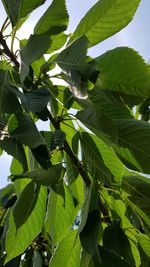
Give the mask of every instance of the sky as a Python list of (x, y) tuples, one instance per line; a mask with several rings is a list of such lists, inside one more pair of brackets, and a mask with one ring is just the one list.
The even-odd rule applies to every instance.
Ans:
[[(128, 26), (118, 33), (104, 41), (98, 45), (94, 47), (89, 49), (88, 54), (93, 57), (96, 57), (104, 53), (108, 50), (112, 49), (119, 46), (125, 46), (134, 48), (144, 58), (146, 62), (150, 62), (150, 35), (149, 24), (150, 0), (141, 0), (141, 3), (136, 13), (132, 22)], [(98, 1), (96, 0), (82, 0), (78, 1), (70, 0), (66, 0), (68, 12), (70, 16), (70, 20), (68, 30), (68, 32), (73, 32), (81, 19), (89, 9), (91, 7)], [(32, 34), (33, 29), (39, 17), (43, 14), (47, 7), (51, 4), (52, 0), (47, 0), (45, 4), (33, 12), (27, 22), (23, 25), (22, 29), (18, 33), (19, 39), (28, 38), (31, 33)], [(11, 157), (4, 153), (0, 158), (0, 189), (7, 183), (7, 177), (10, 173), (9, 168), (11, 160)], [(0, 0), (0, 28), (6, 16), (4, 9), (2, 5), (2, 1)]]

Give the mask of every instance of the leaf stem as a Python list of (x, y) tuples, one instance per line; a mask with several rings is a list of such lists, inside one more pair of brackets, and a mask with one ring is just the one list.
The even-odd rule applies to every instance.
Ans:
[[(64, 144), (64, 150), (70, 158), (71, 160), (78, 170), (78, 171), (86, 185), (89, 188), (91, 184), (91, 180), (85, 171), (82, 164), (79, 160), (74, 154), (71, 149), (67, 141), (65, 139)], [(99, 197), (98, 201), (98, 205), (100, 209), (100, 210), (105, 218), (105, 222), (110, 223), (111, 221), (108, 212), (103, 203), (101, 199)], [(47, 115), (52, 124), (56, 130), (60, 129), (60, 122), (57, 122), (52, 116), (49, 110), (47, 108)]]

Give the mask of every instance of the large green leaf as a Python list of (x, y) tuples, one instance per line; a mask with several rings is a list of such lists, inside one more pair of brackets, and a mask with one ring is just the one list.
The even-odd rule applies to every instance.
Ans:
[(150, 239), (147, 235), (143, 234), (139, 234), (136, 236), (139, 243), (139, 244), (143, 250), (144, 252), (148, 257), (150, 260)]
[(84, 266), (89, 267), (94, 267), (94, 262), (93, 264), (92, 256), (88, 254), (85, 250), (82, 250), (81, 256), (80, 267), (86, 267)]
[(14, 221), (15, 223), (16, 229), (20, 228), (27, 220), (30, 215), (33, 211), (37, 202), (39, 191), (40, 188), (36, 186), (34, 182), (31, 181), (25, 188), (21, 194), (13, 210)]
[(120, 226), (118, 222), (119, 221), (113, 221), (110, 225), (105, 228), (103, 235), (103, 244), (104, 248), (110, 251), (118, 256), (122, 257), (125, 261), (134, 266), (134, 262), (130, 244), (128, 239), (123, 230)]
[(83, 247), (87, 252), (93, 256), (94, 262), (96, 262), (96, 264), (100, 264), (101, 262), (101, 258), (98, 247), (99, 240), (100, 234), (100, 216), (99, 211), (94, 209), (94, 210), (89, 213), (88, 216), (86, 223), (84, 227), (80, 233), (80, 240)]
[(18, 23), (20, 19), (25, 17), (30, 13), (36, 8), (44, 3), (47, 0), (31, 0), (33, 1), (27, 0), (17, 0), (13, 1), (9, 0), (2, 0), (4, 6), (7, 13), (10, 18), (12, 25), (13, 26), (14, 26)]
[(51, 95), (47, 87), (42, 87), (38, 90), (29, 92), (25, 93), (26, 94), (19, 92), (21, 91), (16, 92), (17, 96), (19, 97), (26, 112), (30, 112), (31, 111), (36, 113), (43, 111), (46, 107), (51, 97)]
[(119, 257), (112, 253), (107, 250), (106, 250), (102, 247), (100, 247), (100, 252), (102, 260), (102, 263), (98, 266), (101, 267), (130, 267), (134, 265), (130, 265), (120, 257)]
[(119, 102), (117, 98), (115, 95), (114, 96), (112, 91), (104, 90), (100, 89), (102, 88), (98, 86), (95, 86), (94, 89), (89, 92), (89, 97), (92, 102), (97, 108), (101, 109), (104, 113), (109, 115), (112, 119), (119, 119), (126, 118), (124, 119), (132, 118), (131, 112), (129, 110), (120, 100)]
[(99, 78), (97, 84), (100, 88), (119, 92), (135, 96), (147, 97), (150, 96), (150, 71), (147, 65), (142, 58), (137, 52), (130, 48), (124, 47), (120, 47), (122, 48), (117, 48), (109, 51), (97, 58), (98, 69), (100, 72)]
[(12, 176), (12, 180), (16, 180), (22, 178), (30, 178), (38, 184), (40, 185), (51, 186), (56, 184), (60, 182), (63, 178), (65, 169), (62, 166), (62, 164), (57, 164), (50, 167), (50, 168), (46, 170), (42, 169), (39, 169), (28, 172), (18, 175), (16, 175)]
[(29, 72), (29, 66), (35, 61), (41, 58), (46, 52), (50, 46), (51, 41), (50, 40), (49, 35), (43, 34), (39, 35), (33, 34), (35, 35), (31, 35), (26, 44), (21, 51), (20, 56), (21, 54), (21, 79), (23, 82), (25, 78)]
[(62, 51), (56, 59), (56, 63), (66, 72), (81, 70), (85, 67), (86, 61), (87, 46), (88, 42), (87, 38), (84, 36), (82, 36), (76, 40), (66, 48)]
[(19, 111), (21, 111), (21, 107), (17, 98), (13, 93), (13, 89), (16, 90), (14, 86), (14, 88), (9, 85), (10, 79), (9, 75), (10, 75), (9, 71), (7, 70), (0, 69), (0, 112), (1, 114), (8, 113), (15, 113)]
[(7, 186), (1, 189), (0, 190), (0, 209), (5, 208), (7, 206), (9, 199), (12, 195), (13, 193), (14, 195), (14, 188), (13, 184), (8, 184)]
[(9, 126), (8, 124), (9, 131), (11, 138), (13, 138), (17, 140), (24, 145), (29, 147), (31, 149), (34, 156), (41, 166), (46, 169), (51, 166), (50, 161), (50, 157), (48, 149), (45, 141), (41, 134), (38, 131), (35, 124), (34, 123), (29, 114), (22, 113), (18, 113), (16, 116), (12, 116), (9, 121)]
[(88, 108), (88, 105), (84, 110), (80, 111), (77, 112), (76, 117), (95, 134), (101, 138), (103, 140), (107, 142), (109, 142), (110, 136), (115, 142), (117, 138), (117, 131), (116, 126), (110, 116), (106, 115), (103, 111), (93, 106), (91, 108), (90, 104)]
[(150, 182), (149, 178), (143, 177), (139, 175), (135, 174), (136, 175), (131, 175), (123, 177), (122, 183), (122, 187), (128, 194), (129, 199), (136, 205), (144, 212), (149, 216), (150, 216)]
[(140, 2), (140, 0), (131, 0), (133, 1), (125, 0), (99, 0), (87, 13), (82, 19), (76, 29), (74, 33), (73, 39), (85, 34), (89, 41), (89, 46), (91, 46), (95, 45), (116, 33), (126, 26), (131, 21), (136, 10)]
[(80, 265), (80, 251), (81, 247), (80, 244), (79, 239), (77, 236), (77, 232), (75, 231), (71, 231), (73, 232), (69, 232), (66, 236), (60, 243), (56, 249), (50, 261), (49, 266), (50, 267), (60, 267), (61, 265), (65, 267), (79, 267)]
[(121, 119), (119, 120), (115, 120), (116, 125), (118, 130), (118, 147), (115, 147), (116, 152), (120, 155), (127, 167), (146, 173), (150, 173), (150, 167), (149, 163), (150, 159), (150, 141), (149, 137), (150, 133), (150, 127), (149, 123), (142, 121), (131, 119)]
[(40, 19), (36, 25), (34, 31), (34, 33), (39, 34), (47, 33), (50, 35), (57, 34), (67, 29), (68, 21), (69, 17), (66, 9), (66, 5), (65, 0), (53, 0), (52, 4), (49, 7), (44, 14)]
[(79, 174), (78, 171), (77, 167), (75, 166), (68, 155), (66, 155), (66, 173), (65, 177), (66, 176), (65, 178), (68, 185), (72, 184), (72, 182), (74, 182), (77, 178)]
[(45, 216), (46, 203), (47, 195), (46, 189), (42, 187), (40, 190), (39, 196), (35, 207), (33, 211), (29, 217), (28, 218), (25, 224), (22, 225), (18, 230), (16, 229), (12, 214), (11, 214), (9, 222), (9, 227), (6, 238), (6, 247), (7, 257), (5, 263), (9, 261), (24, 252), (41, 231), (42, 229)]
[(40, 145), (46, 144), (42, 136), (38, 131), (36, 126), (30, 116), (30, 115), (24, 113), (20, 113), (15, 116), (13, 116), (10, 118), (8, 127), (11, 137), (15, 138), (21, 142), (21, 143), (30, 147), (31, 148), (35, 148), (39, 146)]
[(76, 215), (72, 196), (69, 191), (67, 187), (65, 187), (65, 203), (61, 196), (57, 194), (53, 191), (51, 191), (49, 200), (47, 218), (46, 217), (45, 228), (46, 230), (49, 234), (52, 240), (54, 245), (57, 245), (65, 236), (69, 231), (73, 224)]
[(106, 166), (101, 155), (100, 149), (99, 148), (95, 143), (92, 135), (87, 134), (89, 133), (83, 132), (81, 136), (81, 141), (82, 157), (82, 161), (85, 162), (86, 166), (90, 173), (93, 178), (104, 182), (105, 184), (109, 184), (113, 177), (110, 171)]
[(51, 38), (51, 42), (50, 47), (47, 51), (48, 54), (50, 54), (55, 51), (58, 50), (64, 46), (67, 40), (68, 36), (64, 33), (59, 33), (61, 34), (53, 35), (49, 38)]
[(85, 154), (85, 160), (89, 159), (90, 164), (94, 164), (93, 165), (94, 168), (98, 168), (100, 173), (103, 172), (108, 178), (111, 177), (110, 173), (110, 171), (113, 176), (114, 180), (119, 184), (121, 184), (122, 178), (124, 171), (124, 167), (123, 165), (116, 155), (112, 147), (106, 144), (99, 138), (98, 138), (94, 135), (83, 132), (82, 135), (82, 139), (81, 144), (86, 144), (86, 147), (90, 149), (86, 149)]
[(14, 138), (5, 137), (4, 139), (0, 141), (0, 147), (7, 152), (7, 153), (15, 158), (22, 164), (24, 171), (27, 171), (28, 170), (28, 166), (26, 157), (25, 152), (23, 146), (24, 145), (21, 145), (19, 141)]

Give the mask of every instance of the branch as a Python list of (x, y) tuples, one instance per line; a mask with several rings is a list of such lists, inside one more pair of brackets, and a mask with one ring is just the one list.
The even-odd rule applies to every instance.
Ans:
[(2, 32), (0, 32), (0, 44), (2, 45), (3, 49), (3, 53), (9, 57), (9, 58), (14, 64), (17, 70), (19, 71), (19, 67), (20, 65), (16, 58), (16, 57), (13, 52), (11, 52), (3, 36)]
[[(90, 187), (91, 181), (89, 177), (85, 171), (82, 165), (79, 160), (74, 154), (71, 149), (67, 141), (65, 139), (64, 144), (64, 150), (78, 170), (78, 171), (82, 178), (88, 188)], [(111, 221), (109, 217), (108, 211), (107, 210), (102, 202), (100, 198), (98, 200), (98, 205), (100, 210), (105, 218), (105, 222), (110, 223)], [(48, 109), (47, 110), (47, 115), (52, 124), (56, 130), (60, 129), (60, 123), (55, 120), (52, 116)]]

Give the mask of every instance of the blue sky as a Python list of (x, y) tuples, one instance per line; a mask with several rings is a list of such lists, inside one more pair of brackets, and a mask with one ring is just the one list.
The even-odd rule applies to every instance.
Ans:
[[(150, 4), (150, 0), (141, 0), (141, 3), (136, 13), (132, 22), (125, 28), (123, 30), (112, 37), (104, 41), (100, 44), (90, 49), (88, 53), (92, 56), (95, 57), (100, 55), (108, 50), (112, 49), (118, 46), (126, 46), (131, 47), (138, 51), (146, 61), (146, 62), (150, 61), (150, 39), (149, 20)], [(70, 21), (69, 25), (68, 32), (73, 32), (80, 20), (85, 14), (89, 8), (95, 4), (98, 0), (83, 0), (77, 1), (71, 0), (67, 0), (67, 6), (70, 17)], [(52, 1), (51, 0), (47, 0), (45, 4), (41, 7), (33, 12), (28, 21), (24, 26), (19, 34), (18, 32), (20, 38), (24, 38), (33, 32), (32, 30), (37, 20), (43, 13), (45, 9), (49, 6)], [(0, 171), (1, 169), (0, 178), (0, 188), (6, 184), (7, 178), (9, 174), (10, 157), (5, 154), (0, 159)], [(6, 17), (1, 0), (0, 3), (0, 26)]]

